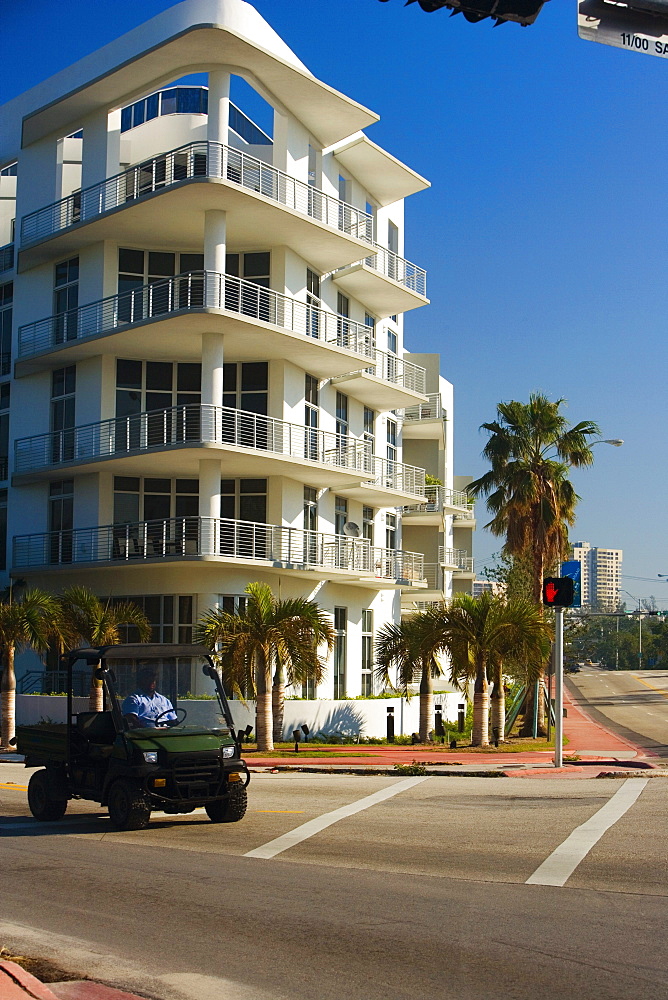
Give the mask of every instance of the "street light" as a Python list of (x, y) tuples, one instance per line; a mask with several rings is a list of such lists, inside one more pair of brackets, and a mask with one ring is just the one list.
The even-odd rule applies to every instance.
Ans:
[(637, 612), (631, 612), (638, 614), (639, 628), (639, 639), (638, 662), (638, 670), (642, 669), (642, 617), (641, 598), (633, 595), (625, 589), (621, 591), (634, 599), (633, 600), (638, 602), (638, 607)]

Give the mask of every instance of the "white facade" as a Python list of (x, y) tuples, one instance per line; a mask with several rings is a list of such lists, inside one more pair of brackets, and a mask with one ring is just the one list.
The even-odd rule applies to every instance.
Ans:
[[(13, 318), (1, 350), (0, 404), (10, 416), (4, 473), (8, 488), (6, 572), (54, 592), (78, 582), (103, 595), (143, 602), (158, 641), (189, 641), (196, 618), (214, 606), (234, 607), (249, 580), (266, 581), (280, 597), (308, 596), (334, 616), (338, 645), (318, 697), (371, 694), (373, 635), (415, 597), (450, 594), (453, 574), (473, 572), (460, 552), (470, 553), (472, 509), (452, 488), (452, 387), (439, 376), (437, 355), (408, 355), (403, 346), (403, 313), (427, 303), (425, 272), (403, 257), (403, 199), (429, 184), (366, 137), (362, 130), (378, 116), (315, 78), (250, 5), (239, 0), (186, 0), (0, 108), (0, 291)], [(269, 105), (271, 125), (262, 130), (232, 100), (240, 77)], [(444, 483), (434, 522), (424, 468)], [(174, 86), (192, 72), (208, 73), (207, 85)], [(417, 408), (433, 406), (437, 417), (413, 419)]]
[(621, 603), (621, 583), (623, 550), (597, 547), (593, 547), (586, 540), (572, 543), (570, 559), (581, 562), (581, 605), (610, 610), (617, 609)]

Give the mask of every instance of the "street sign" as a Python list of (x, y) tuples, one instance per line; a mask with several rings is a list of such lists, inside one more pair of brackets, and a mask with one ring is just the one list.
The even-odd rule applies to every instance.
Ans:
[(668, 58), (668, 0), (578, 0), (578, 33), (581, 38), (643, 54)]
[(573, 582), (573, 599), (571, 605), (573, 607), (581, 607), (581, 562), (577, 560), (563, 562), (561, 565), (561, 576), (570, 578)]

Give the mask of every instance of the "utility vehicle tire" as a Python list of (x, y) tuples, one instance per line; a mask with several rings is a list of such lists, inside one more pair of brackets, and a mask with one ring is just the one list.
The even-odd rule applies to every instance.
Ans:
[(108, 810), (112, 824), (122, 830), (136, 830), (145, 828), (149, 823), (151, 811), (150, 804), (143, 790), (135, 783), (127, 779), (118, 779), (112, 784), (107, 796)]
[(49, 780), (46, 768), (33, 773), (29, 781), (28, 790), (28, 804), (34, 818), (39, 821), (52, 821), (61, 819), (66, 812), (67, 800), (50, 800), (49, 795)]
[(205, 809), (211, 821), (215, 823), (226, 823), (239, 821), (244, 817), (247, 807), (247, 793), (246, 788), (240, 784), (235, 784), (230, 787), (229, 797), (206, 804)]

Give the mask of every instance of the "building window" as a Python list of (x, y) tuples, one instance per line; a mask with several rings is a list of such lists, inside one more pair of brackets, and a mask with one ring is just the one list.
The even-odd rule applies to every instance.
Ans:
[[(347, 437), (349, 433), (349, 403), (348, 396), (341, 392), (337, 392), (336, 397), (336, 433), (341, 437)], [(340, 444), (343, 446), (343, 442)]]
[(397, 458), (397, 430), (398, 426), (396, 421), (387, 418), (386, 429), (386, 455), (388, 463), (388, 472), (392, 473), (394, 469), (394, 464)]
[(175, 114), (207, 114), (208, 106), (208, 90), (200, 87), (177, 87), (150, 95), (121, 110), (121, 133), (125, 132), (160, 116)]
[(348, 346), (349, 340), (350, 325), (347, 321), (349, 317), (349, 301), (348, 297), (337, 291), (337, 344), (340, 346)]
[(54, 312), (54, 338), (56, 343), (61, 343), (67, 340), (76, 339), (78, 328), (78, 299), (79, 257), (74, 257), (68, 260), (59, 262), (55, 267), (53, 304)]
[(368, 346), (375, 346), (376, 340), (376, 319), (370, 314), (365, 312), (365, 327), (367, 331), (367, 338)]
[(371, 218), (371, 232), (369, 235), (374, 242), (376, 240), (377, 206), (369, 201), (366, 201), (365, 206), (365, 211)]
[(58, 564), (72, 562), (73, 530), (73, 516), (74, 482), (70, 480), (52, 482), (49, 486), (49, 504), (50, 562)]
[(0, 375), (4, 376), (10, 374), (11, 368), (12, 326), (13, 304), (13, 282), (0, 286)]
[(335, 643), (334, 648), (334, 699), (342, 699), (346, 697), (347, 620), (347, 607), (334, 607), (334, 616)]
[(386, 513), (386, 548), (392, 550), (396, 549), (397, 545), (397, 518), (396, 514)]
[(0, 489), (0, 569), (6, 569), (7, 557), (7, 489)]
[(9, 382), (0, 385), (0, 480), (4, 481), (8, 479), (9, 437), (9, 423), (10, 391), (11, 387)]
[(363, 418), (363, 439), (368, 445), (369, 454), (373, 455), (375, 451), (375, 423), (376, 415), (375, 411), (365, 406)]
[(317, 461), (319, 457), (317, 432), (319, 419), (318, 392), (319, 382), (313, 375), (305, 374), (305, 423), (306, 431), (304, 452), (306, 457), (313, 461)]
[[(176, 440), (197, 439), (200, 433), (199, 409), (201, 401), (201, 365), (196, 363), (146, 362), (124, 359), (116, 359), (116, 414), (115, 445), (117, 451), (144, 446), (155, 446)], [(167, 412), (174, 407), (193, 407), (179, 414)], [(143, 422), (138, 416), (143, 413), (151, 414)]]
[[(399, 254), (399, 229), (393, 222), (389, 221), (388, 224), (388, 248), (391, 254)], [(389, 276), (395, 277), (394, 273)]]
[(268, 362), (247, 362), (241, 363), (233, 362), (223, 364), (223, 406), (262, 415), (266, 415), (268, 411)]
[(76, 381), (76, 366), (72, 365), (65, 368), (58, 369), (52, 372), (51, 387), (50, 422), (52, 435), (51, 460), (54, 463), (71, 460), (74, 456), (75, 401)]
[(388, 329), (387, 332), (387, 344), (389, 352), (396, 355), (398, 350), (398, 339), (397, 334), (395, 331)]
[(198, 532), (199, 482), (195, 479), (145, 478), (115, 476), (114, 481), (114, 556), (123, 558), (144, 557), (164, 557), (169, 555), (196, 554), (198, 550)]
[(373, 695), (373, 609), (362, 609), (362, 659), (361, 694), (367, 697)]
[(221, 481), (221, 518), (266, 524), (267, 479), (230, 479)]
[(317, 339), (319, 338), (320, 309), (321, 305), (320, 290), (320, 278), (318, 274), (311, 269), (307, 269), (306, 276), (306, 302), (307, 306), (306, 325), (306, 331), (307, 335)]
[(335, 496), (335, 533), (338, 535), (343, 535), (344, 533), (343, 529), (348, 520), (348, 502), (346, 498), (338, 496)]
[(362, 522), (363, 528), (363, 538), (367, 539), (371, 545), (373, 545), (374, 529), (374, 518), (375, 512), (373, 508), (365, 505), (363, 508)]
[[(130, 595), (119, 598), (110, 598), (111, 604), (129, 601), (138, 605), (144, 612), (151, 626), (151, 641), (157, 643), (192, 643), (194, 616), (194, 603), (192, 595)], [(137, 631), (133, 626), (121, 626), (121, 637), (119, 641), (131, 643), (140, 641)]]

